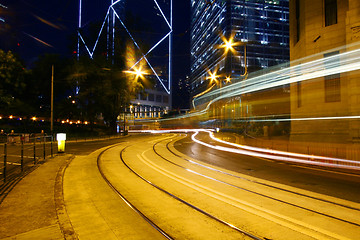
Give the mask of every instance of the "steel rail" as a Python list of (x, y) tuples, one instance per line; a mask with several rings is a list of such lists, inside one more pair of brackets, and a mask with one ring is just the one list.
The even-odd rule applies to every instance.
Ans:
[(127, 147), (120, 152), (120, 157), (124, 165), (132, 172), (141, 179), (152, 186), (164, 193), (170, 196), (180, 202), (188, 206), (197, 211), (210, 218), (233, 229), (234, 230), (239, 232), (244, 235), (253, 239), (259, 240), (263, 240), (265, 238), (261, 238), (254, 235), (253, 234), (239, 228), (225, 221), (220, 219), (213, 215), (186, 201), (178, 197), (166, 190), (153, 183), (142, 176), (130, 167), (125, 161), (123, 155), (124, 152)]
[[(218, 179), (201, 174), (192, 170), (191, 171), (187, 172), (190, 172), (197, 175), (232, 187), (245, 191), (276, 201), (307, 211), (333, 219), (349, 224), (359, 227), (360, 227), (360, 224), (353, 222), (324, 213), (308, 208), (289, 202), (273, 197), (245, 188), (234, 185), (230, 183), (225, 182)], [(325, 202), (343, 207), (345, 206), (350, 209), (353, 210), (360, 211), (360, 209), (351, 207), (349, 206), (339, 204), (331, 201), (313, 197), (303, 194), (297, 194), (302, 196), (311, 198)], [(180, 168), (187, 170), (187, 168), (175, 163), (164, 157), (156, 151), (155, 146), (165, 140), (161, 140), (153, 145), (153, 150), (157, 156), (158, 155), (161, 158), (170, 163)], [(280, 188), (271, 186), (271, 185), (266, 184), (266, 186), (275, 188), (281, 190), (285, 191), (287, 190)], [(239, 177), (239, 178), (251, 181), (252, 182), (262, 184), (245, 178)], [(228, 174), (226, 174), (234, 177), (238, 177), (236, 175)], [(217, 170), (217, 172), (224, 173), (226, 173), (220, 170)], [(189, 160), (187, 160), (188, 162), (193, 163), (193, 161)], [(286, 191), (288, 192), (294, 193), (296, 192), (291, 191)], [(208, 169), (212, 170), (211, 167), (207, 167)], [(201, 166), (201, 164), (198, 165)]]
[(174, 155), (192, 164), (217, 172), (233, 177), (251, 182), (257, 184), (265, 186), (271, 188), (294, 194), (300, 196), (306, 197), (312, 199), (339, 206), (349, 209), (353, 210), (360, 211), (360, 208), (358, 208), (343, 204), (334, 202), (332, 201), (317, 197), (316, 197), (301, 193), (286, 189), (261, 182), (247, 178), (238, 176), (215, 168), (210, 167), (194, 161), (186, 158), (176, 153), (168, 147), (171, 142), (169, 142), (165, 145), (169, 152), (170, 152)]
[[(130, 208), (138, 214), (147, 222), (161, 234), (167, 239), (174, 239), (168, 234), (152, 221), (143, 213), (131, 203), (128, 199), (124, 197), (124, 195), (120, 193), (120, 191), (116, 189), (114, 185), (113, 185), (105, 175), (101, 167), (100, 161), (103, 154), (105, 152), (110, 149), (115, 147), (119, 145), (115, 145), (105, 149), (98, 155), (97, 160), (97, 166), (100, 173), (103, 178), (108, 185)], [(127, 148), (131, 146), (131, 145), (124, 147), (121, 152), (125, 150)]]

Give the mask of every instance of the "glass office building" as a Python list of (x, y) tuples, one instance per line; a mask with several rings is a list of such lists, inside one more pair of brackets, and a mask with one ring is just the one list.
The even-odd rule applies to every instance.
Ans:
[[(213, 72), (217, 70), (218, 74), (229, 77), (235, 81), (241, 80), (246, 71), (251, 72), (286, 62), (289, 60), (289, 0), (284, 0), (191, 0), (191, 57), (192, 61), (191, 66), (191, 94), (193, 96), (205, 90), (209, 85), (208, 79), (209, 75), (208, 71)], [(229, 52), (224, 55), (224, 49), (219, 46), (224, 44), (222, 37), (228, 40), (234, 36), (233, 41), (239, 43), (235, 47), (236, 53)]]

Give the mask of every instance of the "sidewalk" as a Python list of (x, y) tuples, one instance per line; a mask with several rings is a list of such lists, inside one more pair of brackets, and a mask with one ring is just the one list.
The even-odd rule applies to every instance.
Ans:
[(73, 239), (77, 239), (73, 231), (65, 210), (64, 205), (62, 191), (62, 182), (63, 172), (68, 164), (72, 159), (73, 155), (59, 155), (52, 159), (49, 159), (42, 165), (19, 182), (13, 190), (8, 195), (0, 206), (0, 239)]

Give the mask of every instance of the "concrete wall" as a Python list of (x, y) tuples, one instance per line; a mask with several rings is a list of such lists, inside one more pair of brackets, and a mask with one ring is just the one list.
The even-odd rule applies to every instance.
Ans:
[[(340, 54), (351, 49), (350, 44), (360, 40), (360, 1), (356, 0), (338, 0), (338, 23), (325, 28), (324, 0), (300, 0), (300, 39), (297, 43), (296, 18), (296, 11), (295, 0), (290, 0), (290, 60), (295, 60), (318, 54), (317, 56), (311, 58), (311, 60), (319, 59), (323, 58), (323, 52), (332, 52), (335, 48), (346, 46), (340, 50)], [(291, 118), (306, 117), (320, 117), (339, 116), (360, 115), (360, 84), (359, 77), (360, 73), (352, 72), (340, 75), (341, 97), (341, 101), (337, 102), (325, 102), (325, 82), (324, 78), (313, 79), (297, 84), (291, 84), (290, 88), (291, 108)], [(360, 136), (360, 122), (357, 120), (323, 120), (321, 121), (292, 121), (291, 132), (291, 140), (351, 143), (355, 142)], [(300, 91), (301, 105), (298, 104), (299, 93), (298, 88), (300, 86)], [(356, 28), (359, 32), (355, 31)]]

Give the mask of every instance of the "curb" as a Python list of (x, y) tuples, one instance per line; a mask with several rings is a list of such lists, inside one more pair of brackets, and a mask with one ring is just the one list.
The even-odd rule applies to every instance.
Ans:
[(55, 208), (58, 221), (62, 234), (63, 232), (64, 239), (69, 240), (78, 240), (78, 237), (75, 232), (72, 225), (66, 209), (63, 192), (63, 183), (64, 175), (65, 171), (69, 165), (75, 157), (73, 154), (69, 159), (66, 160), (64, 164), (60, 167), (57, 173), (55, 181), (54, 192)]

